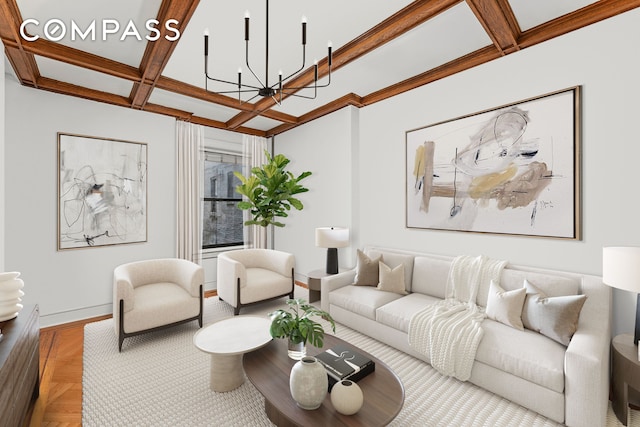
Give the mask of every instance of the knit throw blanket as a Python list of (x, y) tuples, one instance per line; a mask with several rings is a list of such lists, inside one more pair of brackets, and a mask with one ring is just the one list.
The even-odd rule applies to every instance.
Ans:
[(452, 263), (448, 278), (446, 299), (426, 307), (412, 316), (408, 331), (409, 343), (413, 349), (428, 357), (432, 366), (442, 374), (466, 381), (470, 378), (476, 352), (483, 335), (481, 324), (486, 315), (476, 304), (477, 289), (482, 285), (487, 286), (492, 279), (498, 284), (500, 275), (507, 262), (500, 260), (494, 260), (484, 256), (473, 257), (469, 256), (458, 256)]

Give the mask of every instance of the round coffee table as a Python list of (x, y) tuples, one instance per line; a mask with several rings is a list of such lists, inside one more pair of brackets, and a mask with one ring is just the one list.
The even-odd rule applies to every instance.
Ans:
[(194, 335), (193, 341), (195, 346), (202, 351), (211, 354), (210, 389), (217, 392), (224, 392), (232, 390), (243, 384), (245, 378), (242, 361), (244, 353), (252, 351), (265, 345), (272, 340), (269, 331), (271, 321), (268, 317), (246, 316), (237, 316), (221, 320), (203, 328)]

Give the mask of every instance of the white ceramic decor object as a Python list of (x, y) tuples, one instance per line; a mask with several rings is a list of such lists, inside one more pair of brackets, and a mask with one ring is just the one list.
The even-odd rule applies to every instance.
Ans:
[(344, 415), (352, 415), (358, 412), (361, 408), (364, 402), (364, 398), (362, 390), (355, 382), (348, 380), (342, 380), (334, 385), (331, 391), (331, 401), (336, 411)]
[(22, 290), (24, 286), (24, 282), (18, 278), (20, 274), (19, 272), (5, 272), (0, 274), (0, 321), (5, 321), (15, 318), (23, 307), (21, 303), (21, 299), (24, 294)]
[(304, 409), (309, 410), (317, 409), (323, 402), (326, 396), (328, 388), (328, 378), (325, 368), (319, 363), (315, 357), (305, 356), (293, 366), (290, 375), (290, 388), (291, 394), (298, 406)]

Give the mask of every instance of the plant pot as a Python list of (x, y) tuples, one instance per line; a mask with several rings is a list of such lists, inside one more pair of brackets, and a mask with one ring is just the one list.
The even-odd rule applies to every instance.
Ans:
[(288, 355), (290, 359), (297, 360), (301, 360), (306, 354), (306, 342), (296, 342), (292, 341), (289, 337), (288, 342)]
[(326, 371), (322, 364), (319, 363), (315, 357), (305, 356), (292, 367), (290, 378), (290, 389), (292, 397), (300, 408), (307, 410), (313, 410), (318, 408), (323, 402), (326, 396), (328, 388), (328, 379)]

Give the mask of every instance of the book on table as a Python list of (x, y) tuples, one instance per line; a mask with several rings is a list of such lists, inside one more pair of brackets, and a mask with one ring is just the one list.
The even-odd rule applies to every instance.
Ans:
[(346, 379), (356, 382), (375, 370), (375, 363), (370, 359), (359, 352), (352, 347), (344, 345), (337, 345), (315, 356), (320, 363), (324, 366), (328, 374), (329, 386), (329, 392), (336, 382)]

